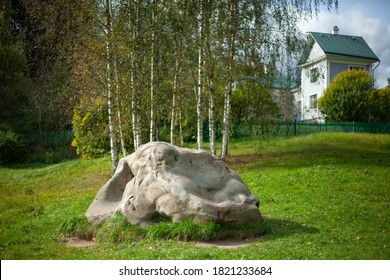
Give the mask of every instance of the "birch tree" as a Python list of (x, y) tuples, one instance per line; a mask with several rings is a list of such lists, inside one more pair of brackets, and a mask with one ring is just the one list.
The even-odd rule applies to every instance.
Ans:
[(213, 58), (213, 53), (212, 48), (213, 40), (212, 36), (216, 33), (212, 33), (212, 29), (217, 27), (212, 25), (215, 5), (213, 0), (207, 0), (205, 8), (205, 24), (204, 28), (205, 38), (205, 67), (208, 98), (208, 108), (209, 130), (209, 135), (210, 151), (212, 155), (216, 155), (216, 129), (215, 94), (214, 78), (215, 74), (215, 66), (216, 62)]
[[(172, 98), (171, 116), (170, 137), (170, 142), (171, 144), (175, 144), (175, 127), (176, 117), (177, 101), (179, 84), (180, 62), (180, 57), (181, 39), (177, 38), (175, 41), (175, 56), (174, 77), (173, 85)], [(177, 37), (179, 36), (174, 36)]]
[(138, 73), (139, 68), (137, 64), (137, 50), (139, 38), (138, 37), (141, 29), (140, 22), (141, 22), (140, 13), (141, 5), (139, 0), (135, 0), (132, 4), (133, 4), (131, 11), (132, 20), (130, 29), (131, 33), (130, 35), (132, 39), (130, 49), (130, 63), (131, 67), (130, 74), (131, 104), (132, 119), (133, 137), (134, 149), (137, 149), (142, 143), (141, 115), (141, 93), (139, 87), (139, 78), (140, 73)]
[(118, 155), (117, 146), (116, 129), (116, 125), (114, 119), (115, 112), (114, 103), (114, 96), (112, 87), (113, 79), (113, 65), (114, 67), (113, 59), (113, 55), (112, 38), (113, 40), (112, 16), (111, 5), (110, 0), (105, 0), (104, 6), (105, 12), (104, 11), (106, 23), (105, 29), (106, 53), (106, 66), (107, 97), (108, 119), (109, 132), (110, 142), (110, 148), (112, 167), (112, 171), (115, 172), (118, 164)]
[(223, 121), (222, 142), (221, 159), (223, 160), (226, 158), (228, 150), (228, 144), (230, 124), (231, 100), (232, 93), (233, 89), (234, 77), (233, 70), (233, 65), (235, 57), (236, 49), (236, 40), (238, 28), (237, 26), (238, 16), (238, 0), (229, 0), (228, 7), (228, 16), (227, 20), (228, 24), (227, 41), (227, 65), (226, 78), (227, 82), (224, 97), (224, 110)]
[(120, 81), (118, 73), (118, 69), (117, 64), (115, 59), (114, 62), (115, 82), (115, 86), (116, 90), (115, 92), (116, 100), (116, 104), (118, 125), (120, 141), (122, 150), (123, 157), (127, 155), (125, 139), (123, 123), (122, 114), (121, 89), (120, 91)]
[(204, 46), (203, 42), (204, 40), (203, 29), (204, 21), (203, 10), (204, 0), (199, 0), (198, 31), (198, 66), (197, 93), (197, 148), (201, 150), (203, 147), (203, 63), (203, 59)]
[(154, 66), (155, 54), (156, 32), (156, 27), (157, 25), (155, 13), (155, 2), (156, 1), (152, 0), (151, 7), (151, 45), (150, 66), (150, 137), (150, 141), (153, 141), (155, 136), (154, 137), (155, 131), (155, 111), (154, 107), (155, 99), (154, 94), (155, 96), (155, 86), (154, 73), (155, 71)]
[[(175, 48), (174, 53), (174, 66), (172, 98), (171, 112), (170, 129), (170, 143), (175, 145), (175, 128), (177, 116), (177, 112), (181, 108), (177, 105), (179, 97), (179, 82), (181, 67), (182, 51), (183, 53), (182, 46), (182, 42), (184, 34), (183, 33), (184, 27), (183, 18), (186, 14), (185, 9), (181, 10), (179, 6), (175, 16), (172, 16), (172, 30), (174, 34), (174, 44)], [(180, 126), (180, 118), (178, 121)]]

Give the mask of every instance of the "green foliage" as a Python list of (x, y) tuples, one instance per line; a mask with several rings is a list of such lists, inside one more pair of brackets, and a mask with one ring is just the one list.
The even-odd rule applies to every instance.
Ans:
[[(1, 122), (18, 135), (19, 140), (15, 140), (13, 144), (14, 148), (13, 155), (19, 154), (17, 158), (29, 161), (52, 162), (57, 162), (62, 159), (66, 150), (67, 155), (71, 152), (66, 145), (53, 145), (45, 136), (55, 131), (69, 130), (72, 113), (73, 98), (70, 98), (68, 90), (68, 70), (65, 64), (52, 58), (48, 59), (49, 54), (58, 51), (52, 44), (36, 42), (37, 38), (41, 39), (49, 33), (35, 31), (40, 22), (31, 23), (32, 17), (44, 15), (41, 10), (39, 14), (31, 15), (38, 1), (2, 1), (0, 16), (0, 118)], [(15, 144), (22, 138), (25, 149)], [(58, 40), (60, 36), (53, 31), (53, 41)], [(38, 56), (40, 61), (35, 60)], [(24, 156), (20, 157), (23, 152)], [(40, 30), (48, 30), (44, 28)]]
[(379, 122), (390, 122), (390, 87), (386, 87), (388, 88), (383, 88), (372, 92), (370, 96), (369, 95), (370, 112), (370, 116), (372, 121)]
[(259, 128), (256, 128), (263, 134), (269, 131), (273, 124), (277, 119), (279, 115), (279, 109), (272, 97), (272, 93), (268, 87), (249, 81), (247, 81), (233, 91), (232, 98), (232, 102), (235, 106), (232, 106), (232, 119), (257, 124)]
[[(113, 122), (127, 149), (137, 141), (131, 141), (133, 126), (141, 129), (144, 142), (149, 140), (149, 125), (154, 120), (155, 135), (162, 132), (161, 139), (170, 140), (170, 135), (165, 128), (174, 122), (176, 143), (183, 138), (187, 141), (194, 141), (196, 137), (196, 83), (200, 82), (205, 94), (202, 98), (203, 118), (207, 118), (207, 89), (215, 89), (215, 102), (216, 120), (222, 121), (223, 104), (227, 83), (235, 82), (243, 74), (252, 78), (257, 74), (250, 72), (242, 73), (241, 67), (264, 72), (265, 66), (269, 70), (274, 64), (288, 66), (285, 54), (299, 53), (303, 42), (295, 26), (302, 16), (319, 10), (322, 4), (330, 8), (337, 7), (337, 1), (329, 0), (304, 2), (295, 0), (293, 9), (288, 9), (287, 4), (270, 1), (261, 4), (249, 1), (188, 1), (184, 2), (160, 1), (109, 1), (98, 4), (93, 0), (77, 1), (5, 0), (2, 7), (0, 26), (0, 92), (4, 93), (0, 105), (0, 118), (6, 118), (7, 123), (12, 124), (14, 131), (22, 134), (24, 139), (33, 134), (43, 135), (48, 132), (67, 130), (71, 128), (72, 120), (75, 127), (75, 145), (81, 157), (88, 158), (104, 154), (109, 143), (106, 138), (108, 115), (95, 105), (106, 99), (110, 89), (113, 97)], [(245, 116), (267, 125), (275, 112), (268, 95), (255, 95), (232, 104), (238, 114), (250, 101), (256, 115)], [(202, 80), (197, 78), (198, 53), (203, 54)], [(110, 17), (112, 22), (111, 36), (105, 36), (104, 21)], [(174, 89), (176, 93), (176, 112), (172, 112)], [(50, 150), (47, 162), (58, 161)], [(32, 147), (47, 148), (41, 143), (27, 143)], [(104, 11), (105, 3), (114, 7), (108, 14)], [(90, 107), (77, 104), (82, 98)], [(199, 26), (201, 9), (204, 15)], [(43, 137), (35, 138), (43, 142)], [(259, 112), (266, 112), (259, 117)], [(200, 24), (203, 31), (200, 35)], [(119, 122), (119, 108), (121, 117)]]
[(89, 104), (84, 107), (80, 105), (74, 109), (73, 124), (74, 139), (71, 145), (77, 148), (77, 154), (81, 156), (84, 159), (88, 159), (101, 156), (105, 154), (110, 150), (107, 119), (105, 106), (98, 102), (94, 104)]
[(272, 100), (270, 91), (264, 87), (255, 83), (249, 82), (245, 82), (244, 84), (236, 88), (233, 92), (232, 97), (232, 102), (236, 105), (232, 107), (232, 118), (235, 119), (245, 120), (250, 119), (250, 120), (259, 119), (266, 115), (271, 114), (271, 116), (273, 112), (263, 112), (261, 107), (266, 107), (269, 103), (273, 104), (268, 100)]
[(23, 44), (21, 38), (13, 34), (13, 20), (11, 16), (13, 13), (11, 9), (11, 1), (6, 1), (6, 3), (2, 3), (0, 7), (0, 79), (0, 120), (15, 131), (20, 132), (22, 127), (24, 127), (26, 123), (29, 123), (29, 117), (26, 113), (26, 108), (28, 105), (28, 94), (33, 88), (31, 81), (28, 77), (27, 60), (23, 48)]
[(0, 127), (0, 163), (6, 164), (19, 162), (25, 158), (25, 147), (21, 138), (20, 135), (16, 134), (13, 130)]
[(59, 61), (50, 66), (50, 71), (40, 78), (39, 83), (30, 94), (30, 102), (29, 107), (31, 118), (32, 116), (31, 124), (34, 128), (36, 132), (47, 132), (68, 130), (71, 129), (71, 123), (73, 112), (73, 106), (75, 105), (74, 90), (69, 83), (69, 75), (66, 63)]
[(332, 121), (358, 121), (362, 122), (369, 121), (371, 113), (370, 96), (374, 90), (374, 79), (368, 72), (361, 70), (348, 70), (337, 75), (327, 89), (322, 97), (318, 101), (319, 108), (327, 120)]

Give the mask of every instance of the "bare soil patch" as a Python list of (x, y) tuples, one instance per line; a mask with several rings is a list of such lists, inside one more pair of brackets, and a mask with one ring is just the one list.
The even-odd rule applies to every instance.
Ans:
[[(196, 241), (192, 243), (196, 245), (203, 247), (211, 247), (216, 246), (214, 247), (230, 249), (245, 247), (248, 246), (253, 243), (257, 242), (261, 238), (257, 238), (237, 239), (230, 238), (228, 239), (218, 240), (206, 242)], [(91, 240), (88, 240), (80, 239), (76, 237), (73, 237), (66, 239), (65, 243), (64, 241), (65, 246), (74, 247), (88, 247), (93, 246), (97, 243), (95, 239)]]
[(245, 247), (260, 240), (260, 238), (256, 238), (238, 239), (233, 239), (228, 239), (218, 240), (206, 242), (194, 242), (194, 244), (198, 246), (209, 247), (215, 246), (219, 248), (228, 248), (226, 249), (232, 248), (230, 249)]
[(73, 237), (66, 239), (67, 240), (63, 243), (67, 246), (72, 247), (86, 247), (93, 246), (96, 244), (96, 240), (95, 239), (89, 240), (80, 239), (76, 237)]
[(236, 165), (249, 164), (254, 163), (261, 159), (265, 159), (271, 157), (267, 155), (254, 154), (250, 154), (248, 155), (230, 156), (229, 155), (226, 159), (226, 164), (229, 165)]

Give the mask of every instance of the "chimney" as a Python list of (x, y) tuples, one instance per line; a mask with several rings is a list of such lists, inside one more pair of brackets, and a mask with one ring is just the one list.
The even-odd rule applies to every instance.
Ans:
[(336, 26), (334, 26), (332, 30), (332, 34), (335, 35), (339, 34), (339, 28)]

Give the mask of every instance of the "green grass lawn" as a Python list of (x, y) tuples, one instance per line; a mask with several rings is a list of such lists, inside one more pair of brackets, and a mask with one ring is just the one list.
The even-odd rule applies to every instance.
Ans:
[[(290, 138), (276, 138), (257, 140), (232, 140), (229, 147), (228, 166), (238, 172), (251, 191), (261, 200), (260, 209), (271, 231), (247, 247), (232, 249), (196, 246), (193, 242), (188, 242), (137, 235), (133, 226), (119, 227), (114, 223), (103, 226), (108, 235), (98, 235), (98, 245), (82, 248), (66, 247), (63, 243), (62, 225), (73, 218), (81, 219), (99, 189), (111, 177), (110, 158), (90, 160), (74, 160), (52, 165), (37, 165), (0, 167), (0, 259), (7, 259), (390, 259), (390, 135), (348, 134), (313, 134), (313, 135)], [(123, 237), (120, 243), (117, 239), (109, 238), (109, 234)]]

